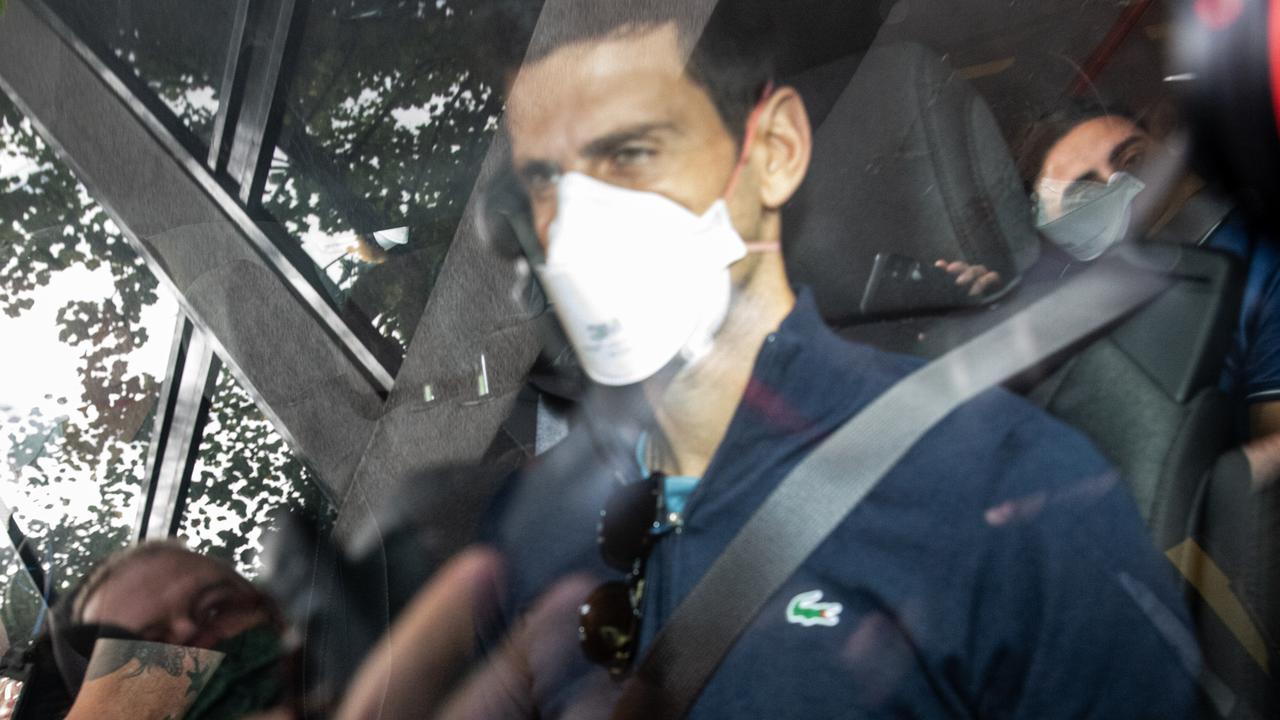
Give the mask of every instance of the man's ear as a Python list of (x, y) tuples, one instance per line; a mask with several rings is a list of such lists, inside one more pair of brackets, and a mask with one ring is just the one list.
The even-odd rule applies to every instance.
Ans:
[(801, 97), (793, 87), (781, 86), (766, 99), (761, 111), (757, 133), (757, 149), (753, 152), (759, 159), (761, 203), (768, 209), (778, 209), (790, 199), (806, 175), (812, 151), (812, 134), (809, 119)]

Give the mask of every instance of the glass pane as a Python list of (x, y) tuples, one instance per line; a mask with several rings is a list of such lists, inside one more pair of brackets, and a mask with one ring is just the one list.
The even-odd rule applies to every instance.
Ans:
[[(410, 340), (458, 224), (497, 126), (501, 77), (485, 38), (489, 17), (480, 10), (447, 2), (403, 2), (323, 0), (311, 4), (301, 41), (298, 65), (286, 99), (282, 127), (262, 203), (323, 271), (333, 301), (370, 319), (387, 343), (384, 349), (398, 356)], [(512, 38), (513, 48), (526, 39)]]
[[(706, 616), (743, 599), (718, 574), (744, 544), (760, 556), (797, 564), (762, 593), (696, 703), (726, 716), (933, 716), (975, 701), (985, 714), (1016, 713), (1033, 686), (1049, 707), (1114, 705), (1111, 714), (1188, 715), (1195, 705), (1194, 632), (1204, 631), (1206, 666), (1242, 701), (1261, 676), (1240, 654), (1212, 655), (1232, 640), (1192, 589), (1190, 613), (1174, 582), (1170, 558), (1195, 586), (1212, 557), (1213, 573), (1261, 651), (1275, 605), (1256, 579), (1269, 568), (1242, 512), (1220, 523), (1196, 494), (1250, 486), (1249, 472), (1213, 476), (1215, 459), (1250, 439), (1224, 432), (1243, 405), (1210, 407), (1225, 347), (1206, 348), (1204, 327), (1244, 338), (1252, 357), (1268, 331), (1248, 327), (1280, 307), (1280, 290), (1241, 327), (1234, 310), (1210, 310), (1209, 296), (1231, 308), (1231, 281), (1191, 267), (1223, 258), (1188, 246), (1224, 240), (1230, 221), (1193, 229), (1160, 219), (1185, 208), (1205, 181), (1179, 165), (1173, 77), (1165, 62), (1169, 3), (1149, 2), (884, 2), (718, 3), (709, 21), (688, 32), (682, 3), (565, 3), (538, 18), (539, 39), (506, 96), (510, 140), (548, 259), (529, 257), (588, 376), (619, 388), (586, 396), (566, 438), (501, 491), (484, 519), (499, 581), (497, 649), (535, 637), (588, 652), (521, 656), (546, 688), (520, 697), (538, 715), (606, 716), (618, 696), (602, 688), (657, 656), (696, 595)], [(786, 497), (809, 486), (795, 467), (824, 467), (843, 443), (819, 444), (842, 425), (847, 440), (911, 446), (865, 495), (836, 506), (837, 491)], [(1073, 298), (1090, 281), (1131, 292), (1126, 264), (1135, 281), (1163, 270), (1178, 289), (1127, 317), (1121, 329), (1068, 333), (1044, 308), (1098, 318), (1115, 307), (1104, 292)], [(984, 394), (937, 422), (901, 424), (907, 412), (942, 398), (928, 372), (956, 391), (1003, 362), (1032, 369), (1010, 391)], [(724, 260), (701, 266), (697, 214), (727, 194)], [(1033, 149), (1023, 140), (1048, 113), (1058, 113), (1051, 142)], [(813, 544), (793, 558), (771, 540), (818, 529)], [(1047, 214), (1043, 180), (1064, 181), (1058, 214)], [(964, 349), (920, 376), (902, 354), (933, 358)], [(1277, 262), (1261, 252), (1248, 260), (1275, 289)], [(834, 679), (821, 692), (795, 693), (815, 670)], [(1077, 341), (1065, 350), (1026, 331), (1036, 326)], [(1249, 3), (1197, 3), (1197, 11), (1229, 13)], [(817, 471), (834, 486), (859, 463)], [(1060, 619), (1079, 631), (1063, 642), (1047, 641)], [(551, 615), (580, 601), (578, 628)], [(1107, 673), (1121, 656), (1140, 673)], [(1170, 472), (1207, 481), (1176, 488)], [(768, 522), (802, 505), (784, 529)], [(724, 301), (726, 266), (738, 284)], [(872, 398), (893, 422), (877, 423)], [(995, 612), (1002, 601), (1029, 611)], [(1243, 507), (1263, 502), (1241, 490)]]
[(113, 65), (135, 76), (207, 147), (211, 137), (214, 118), (223, 95), (221, 81), (229, 47), (236, 4), (233, 0), (166, 0), (162, 2), (136, 2), (132, 0), (46, 0), (82, 40)]
[(45, 607), (41, 595), (31, 578), (24, 569), (18, 554), (6, 536), (0, 547), (0, 631), (3, 635), (0, 639), (0, 653), (12, 646), (21, 647), (38, 634), (45, 620)]
[(193, 550), (230, 560), (247, 578), (257, 575), (264, 532), (269, 532), (273, 513), (285, 509), (304, 514), (323, 530), (329, 529), (336, 514), (333, 506), (303, 462), (294, 453), (225, 368), (219, 372), (179, 532)]
[[(38, 541), (56, 587), (66, 588), (93, 562), (128, 542), (144, 473), (147, 450), (178, 309), (114, 225), (7, 99), (0, 96), (0, 285), (0, 335), (9, 351), (0, 354), (0, 456), (4, 460), (0, 499), (16, 511), (22, 530)], [(15, 643), (31, 628), (6, 626)], [(16, 563), (6, 563), (6, 578), (12, 578)], [(12, 581), (6, 592), (23, 592)]]

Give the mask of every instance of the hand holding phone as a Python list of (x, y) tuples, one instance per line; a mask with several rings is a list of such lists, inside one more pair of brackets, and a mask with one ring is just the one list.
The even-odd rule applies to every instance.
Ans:
[(975, 304), (990, 290), (997, 288), (1002, 283), (999, 274), (988, 270), (983, 265), (974, 265), (960, 261), (939, 260), (931, 264), (927, 262), (894, 253), (881, 252), (877, 254), (860, 306), (861, 314), (868, 316), (883, 316), (942, 310)]

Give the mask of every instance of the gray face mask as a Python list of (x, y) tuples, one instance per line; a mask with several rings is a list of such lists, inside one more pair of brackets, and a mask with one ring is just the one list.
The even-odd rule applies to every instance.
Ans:
[(1111, 176), (1106, 184), (1094, 183), (1086, 186), (1064, 202), (1065, 213), (1052, 220), (1046, 220), (1042, 206), (1036, 205), (1036, 227), (1056, 245), (1078, 260), (1087, 262), (1095, 259), (1125, 238), (1130, 223), (1133, 200), (1145, 187), (1144, 183), (1126, 172), (1117, 172)]

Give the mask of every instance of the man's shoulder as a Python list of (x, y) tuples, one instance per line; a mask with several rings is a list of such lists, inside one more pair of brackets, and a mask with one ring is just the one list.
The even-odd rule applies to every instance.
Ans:
[(982, 443), (993, 470), (991, 492), (1000, 495), (1060, 492), (1090, 478), (1117, 478), (1116, 470), (1084, 433), (1021, 396), (1002, 388), (995, 388), (985, 392), (957, 410), (948, 420), (960, 437), (976, 442), (975, 435), (981, 434), (987, 436)]
[[(1027, 399), (1000, 386), (986, 390), (954, 410), (921, 438), (903, 461), (912, 471), (898, 474), (897, 481), (917, 485), (944, 483), (948, 491), (935, 494), (939, 502), (999, 503), (1002, 498), (1059, 492), (1091, 478), (1117, 478), (1114, 468), (1085, 434)], [(920, 368), (926, 361), (857, 345), (869, 396), (876, 397)], [(865, 410), (865, 403), (850, 415)]]
[[(922, 445), (940, 445), (990, 453), (993, 461), (1017, 459), (1053, 468), (1106, 469), (1107, 462), (1084, 433), (1048, 412), (1025, 397), (998, 385), (983, 392), (954, 410), (920, 441)], [(856, 343), (842, 341), (858, 354), (869, 396), (876, 397), (927, 364), (924, 359), (885, 351)]]

